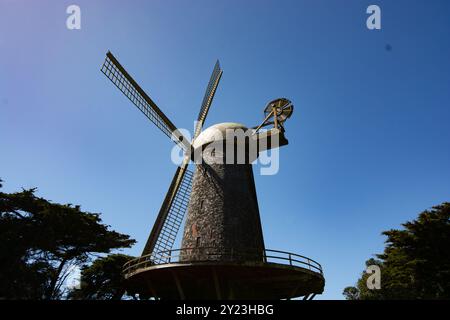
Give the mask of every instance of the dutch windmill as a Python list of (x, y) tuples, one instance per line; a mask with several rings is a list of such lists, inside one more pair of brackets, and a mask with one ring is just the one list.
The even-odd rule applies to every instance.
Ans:
[[(124, 271), (130, 290), (158, 299), (258, 298), (275, 299), (298, 297), (311, 298), (323, 291), (324, 280), (320, 264), (308, 258), (290, 253), (265, 249), (251, 162), (258, 158), (258, 152), (288, 144), (284, 134), (284, 123), (293, 113), (293, 104), (284, 98), (271, 101), (264, 110), (265, 118), (260, 125), (250, 128), (238, 123), (221, 123), (202, 130), (222, 74), (218, 60), (215, 65), (200, 108), (192, 141), (187, 139), (136, 82), (112, 54), (108, 52), (101, 70), (107, 77), (139, 110), (167, 136), (183, 149), (185, 155), (182, 164), (177, 168), (140, 258), (127, 263)], [(228, 148), (245, 150), (245, 162), (231, 164), (223, 161)], [(250, 133), (243, 143), (226, 136), (230, 130)], [(181, 249), (172, 249), (183, 221), (185, 221)], [(202, 161), (195, 163), (195, 173), (188, 169), (189, 165), (200, 152)], [(249, 144), (255, 142), (259, 149), (256, 154), (249, 151)], [(210, 146), (218, 142), (224, 146), (218, 152)]]

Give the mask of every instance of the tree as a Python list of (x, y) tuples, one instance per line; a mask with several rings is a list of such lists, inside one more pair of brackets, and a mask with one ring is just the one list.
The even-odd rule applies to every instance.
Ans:
[[(359, 279), (358, 279), (356, 287), (351, 286), (344, 289), (343, 294), (347, 300), (379, 300), (383, 299), (383, 295), (381, 294), (382, 290), (369, 289), (367, 285), (367, 281), (370, 274), (363, 271)], [(369, 266), (378, 265), (382, 271), (384, 267), (382, 261), (377, 259), (371, 258), (365, 262), (366, 270)], [(382, 276), (382, 285), (385, 279)], [(383, 275), (383, 272), (380, 273)]]
[(81, 266), (89, 261), (94, 254), (107, 253), (114, 249), (128, 247), (136, 242), (128, 236), (109, 229), (109, 226), (102, 224), (99, 214), (80, 211), (80, 206), (57, 204), (35, 196), (35, 188), (11, 194), (0, 192), (0, 284), (0, 298), (15, 299), (57, 299), (62, 297), (63, 292), (61, 288), (74, 266)]
[(125, 292), (124, 278), (122, 273), (123, 265), (134, 257), (121, 254), (112, 254), (105, 257), (98, 258), (90, 266), (83, 266), (81, 273), (80, 288), (73, 289), (68, 295), (69, 299), (86, 300), (117, 300), (121, 299)]
[(400, 230), (392, 229), (381, 233), (387, 237), (386, 244), (383, 254), (376, 255), (379, 260), (373, 259), (367, 261), (365, 265), (378, 264), (381, 269), (381, 290), (368, 290), (366, 284), (367, 274), (363, 273), (357, 283), (356, 287), (345, 287), (343, 294), (348, 299), (450, 299), (450, 203), (443, 203), (419, 214), (417, 219), (403, 224), (404, 229)]
[(343, 295), (345, 296), (346, 300), (359, 300), (359, 291), (356, 287), (348, 286), (350, 287), (346, 287), (343, 291)]

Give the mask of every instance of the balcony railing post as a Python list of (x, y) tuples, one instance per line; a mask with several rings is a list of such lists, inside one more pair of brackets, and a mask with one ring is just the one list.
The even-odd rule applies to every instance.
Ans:
[(292, 267), (292, 262), (291, 253), (289, 253), (289, 263)]

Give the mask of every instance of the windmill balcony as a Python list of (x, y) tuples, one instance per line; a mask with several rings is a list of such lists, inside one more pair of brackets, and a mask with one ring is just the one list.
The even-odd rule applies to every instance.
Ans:
[[(234, 250), (231, 248), (226, 249), (210, 247), (199, 247), (195, 248), (186, 248), (169, 250), (147, 255), (131, 260), (124, 265), (124, 271), (125, 278), (128, 278), (140, 270), (155, 266), (167, 264), (205, 262), (212, 261), (217, 262), (216, 257), (220, 256), (222, 262), (237, 262), (253, 264), (254, 262), (280, 264), (303, 268), (319, 274), (323, 276), (323, 271), (321, 265), (317, 262), (307, 257), (293, 253), (276, 250), (266, 249), (262, 252), (262, 255), (256, 253), (253, 251)], [(192, 257), (191, 261), (179, 260), (185, 254)], [(262, 260), (258, 259), (262, 256)]]
[[(253, 299), (288, 299), (296, 297), (311, 298), (317, 294), (323, 293), (324, 279), (322, 267), (319, 263), (305, 256), (283, 251), (266, 249), (259, 253), (254, 250), (248, 250), (229, 248), (225, 249), (213, 247), (195, 247), (169, 250), (143, 256), (128, 262), (124, 265), (123, 273), (130, 286), (132, 292), (145, 292), (156, 299), (234, 299), (238, 298)], [(203, 288), (201, 294), (197, 292), (199, 288)], [(192, 258), (186, 261), (186, 255)]]

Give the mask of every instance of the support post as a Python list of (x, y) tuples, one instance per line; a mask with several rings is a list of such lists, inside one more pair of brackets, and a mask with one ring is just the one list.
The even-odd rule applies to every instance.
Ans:
[(214, 281), (215, 290), (216, 292), (216, 296), (218, 300), (222, 300), (220, 288), (220, 283), (215, 268), (212, 268), (213, 277)]
[(185, 300), (185, 296), (181, 286), (181, 284), (178, 278), (178, 277), (174, 271), (172, 271), (172, 275), (174, 279), (178, 292), (180, 300)]

